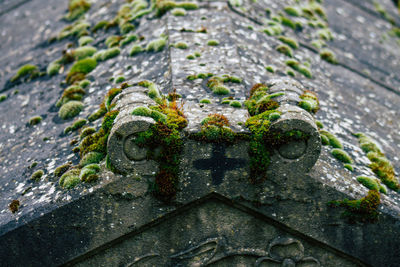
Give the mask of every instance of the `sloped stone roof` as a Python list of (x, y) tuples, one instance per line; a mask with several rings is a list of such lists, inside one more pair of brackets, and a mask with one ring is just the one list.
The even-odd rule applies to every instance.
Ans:
[[(400, 168), (398, 154), (400, 147), (399, 123), (400, 103), (400, 60), (399, 38), (388, 33), (400, 24), (400, 18), (391, 0), (381, 0), (380, 3), (394, 19), (393, 25), (383, 18), (371, 1), (325, 0), (323, 5), (327, 18), (327, 28), (314, 28), (308, 24), (306, 18), (289, 16), (282, 10), (296, 1), (278, 1), (268, 0), (227, 2), (201, 1), (197, 10), (187, 10), (185, 16), (175, 16), (168, 12), (159, 18), (152, 12), (133, 21), (138, 40), (120, 48), (120, 55), (101, 62), (85, 77), (91, 82), (83, 99), (84, 108), (75, 119), (61, 120), (56, 103), (66, 87), (65, 78), (72, 63), (64, 66), (60, 74), (54, 76), (44, 75), (29, 81), (10, 82), (18, 69), (25, 64), (34, 64), (44, 73), (49, 64), (62, 56), (63, 51), (72, 43), (72, 49), (77, 46), (78, 37), (72, 36), (49, 43), (64, 27), (73, 23), (62, 19), (66, 12), (66, 2), (33, 0), (16, 2), (0, 1), (0, 20), (2, 41), (0, 45), (0, 91), (8, 97), (0, 103), (2, 118), (0, 141), (0, 234), (6, 236), (32, 221), (58, 213), (68, 215), (63, 208), (84, 205), (85, 199), (106, 197), (133, 200), (140, 211), (134, 215), (139, 217), (149, 212), (137, 227), (177, 209), (182, 205), (215, 193), (230, 199), (261, 205), (263, 213), (309, 234), (322, 241), (332, 244), (333, 236), (311, 230), (339, 212), (326, 207), (326, 201), (346, 198), (362, 198), (369, 190), (357, 181), (356, 176), (376, 176), (368, 166), (369, 160), (352, 133), (362, 132), (375, 139), (397, 172)], [(64, 130), (77, 118), (87, 118), (97, 110), (105, 95), (111, 88), (120, 86), (114, 80), (122, 75), (129, 86), (144, 80), (152, 81), (164, 95), (174, 91), (182, 96), (184, 112), (189, 124), (183, 131), (188, 135), (200, 130), (202, 120), (212, 113), (223, 114), (228, 118), (235, 133), (250, 133), (244, 125), (249, 115), (243, 103), (249, 96), (250, 88), (257, 83), (267, 83), (273, 79), (296, 79), (304, 88), (317, 93), (321, 109), (313, 116), (343, 143), (344, 149), (354, 161), (354, 172), (345, 169), (342, 163), (331, 155), (331, 147), (323, 146), (318, 160), (308, 174), (287, 174), (287, 169), (271, 170), (271, 179), (255, 185), (247, 181), (248, 170), (244, 169), (225, 173), (221, 184), (212, 184), (212, 174), (207, 171), (191, 170), (193, 161), (206, 159), (214, 152), (211, 144), (196, 145), (194, 141), (188, 141), (184, 149), (179, 190), (173, 203), (165, 203), (154, 198), (148, 192), (147, 185), (153, 178), (158, 166), (150, 161), (133, 173), (122, 175), (107, 170), (103, 161), (99, 181), (92, 183), (81, 183), (71, 190), (61, 188), (53, 172), (59, 166), (69, 161), (74, 165), (79, 163), (81, 157), (72, 151), (71, 141), (79, 138), (79, 131), (64, 135)], [(275, 49), (283, 43), (275, 36), (266, 34), (265, 29), (271, 26), (272, 18), (281, 14), (303, 25), (301, 30), (282, 26), (284, 36), (297, 39), (300, 47), (293, 50), (293, 59), (310, 66), (312, 77), (308, 78), (288, 66), (286, 62), (290, 57)], [(202, 79), (186, 79), (190, 75), (196, 75), (200, 73), (225, 74), (241, 78), (241, 83), (228, 83), (232, 98), (242, 103), (242, 109), (222, 104), (224, 96), (214, 94)], [(383, 236), (388, 237), (399, 215), (400, 194), (389, 188), (387, 194), (381, 194), (381, 204), (379, 208), (383, 218)], [(101, 20), (112, 21), (124, 1), (95, 1), (83, 17), (92, 27)], [(110, 233), (101, 239), (95, 234), (88, 250), (129, 231), (128, 225), (135, 224), (134, 219), (115, 227), (116, 215), (104, 225)], [(321, 49), (312, 46), (312, 41), (320, 39), (320, 29), (332, 31), (332, 39), (325, 40), (327, 47), (336, 55), (338, 64), (327, 63), (319, 55)], [(314, 223), (304, 218), (300, 220), (289, 205), (276, 203), (276, 198), (309, 204), (313, 210), (308, 212), (317, 218)], [(107, 48), (104, 42), (110, 35), (120, 35), (119, 27), (112, 27), (106, 31), (88, 32), (94, 39), (92, 45), (99, 50)], [(159, 52), (142, 52), (130, 57), (130, 50), (133, 45), (141, 45), (144, 49), (151, 41), (161, 38), (166, 39), (166, 46)], [(374, 259), (365, 251), (345, 251), (375, 266), (385, 262), (386, 258)], [(247, 148), (246, 143), (228, 148), (228, 154), (235, 158), (246, 158)], [(8, 206), (15, 199), (22, 204), (17, 212), (12, 213)], [(42, 168), (44, 175), (38, 182), (30, 180), (31, 175)], [(30, 118), (39, 114), (43, 119), (38, 125), (29, 125)], [(53, 260), (58, 264), (64, 263), (82, 252)], [(95, 205), (100, 211), (111, 214), (117, 207), (104, 208)], [(180, 49), (173, 46), (180, 42), (187, 43), (188, 49)], [(98, 129), (101, 125), (101, 119), (88, 124)], [(96, 209), (86, 206), (85, 219)], [(142, 177), (142, 181), (127, 182), (132, 176)], [(219, 41), (217, 46), (207, 45), (210, 40)], [(387, 241), (374, 237), (382, 247)], [(198, 103), (205, 98), (209, 99), (211, 104)], [(268, 65), (274, 69), (274, 74), (265, 69)], [(335, 245), (344, 249), (339, 240)], [(128, 187), (114, 185), (121, 182)], [(287, 73), (293, 71), (294, 78)], [(299, 214), (307, 213), (305, 208)], [(115, 101), (122, 99), (123, 93)]]

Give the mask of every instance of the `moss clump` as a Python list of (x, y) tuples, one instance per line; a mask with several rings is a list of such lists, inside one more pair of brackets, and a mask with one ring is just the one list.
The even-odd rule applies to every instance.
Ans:
[(60, 177), (62, 175), (72, 167), (72, 164), (71, 163), (67, 163), (65, 164), (64, 164), (58, 167), (54, 170), (54, 176), (56, 177)]
[(74, 121), (72, 125), (67, 127), (64, 129), (64, 133), (66, 134), (73, 131), (77, 130), (81, 128), (85, 125), (87, 124), (87, 120), (85, 119), (79, 119), (75, 121)]
[(215, 76), (215, 77), (210, 78), (207, 83), (207, 87), (210, 88), (213, 92), (214, 93), (218, 95), (226, 95), (230, 93), (230, 90), (226, 87), (224, 85), (223, 79), (220, 77)]
[(77, 19), (87, 12), (90, 9), (91, 5), (89, 1), (85, 0), (70, 0), (68, 6), (69, 13), (64, 17), (68, 20), (72, 21)]
[(281, 114), (278, 112), (274, 112), (269, 114), (269, 119), (271, 122), (277, 120), (281, 117)]
[(137, 35), (133, 34), (126, 36), (125, 37), (120, 43), (120, 46), (123, 47), (137, 40), (138, 40), (138, 39)]
[(186, 58), (190, 60), (194, 60), (195, 58), (195, 56), (191, 54), (190, 56), (189, 54)]
[(39, 124), (43, 119), (41, 116), (33, 116), (35, 117), (31, 117), (29, 120), (29, 125), (31, 125), (31, 126)]
[(156, 39), (150, 42), (146, 47), (146, 51), (149, 52), (159, 52), (164, 49), (164, 48), (166, 45), (166, 39), (161, 37), (161, 38)]
[(113, 58), (119, 55), (121, 51), (120, 48), (116, 47), (115, 47), (104, 50), (101, 50), (97, 52), (97, 53), (93, 55), (93, 58), (98, 61), (105, 61), (109, 59)]
[(57, 101), (56, 106), (56, 107), (60, 107), (66, 103), (72, 100), (76, 100), (79, 101), (83, 99), (83, 97), (86, 93), (86, 92), (83, 88), (78, 85), (72, 85), (65, 89), (60, 99)]
[(79, 165), (83, 167), (84, 166), (88, 165), (89, 164), (93, 164), (98, 163), (106, 156), (102, 153), (93, 151), (86, 154), (81, 158)]
[(181, 8), (185, 10), (193, 10), (198, 9), (198, 4), (194, 2), (177, 2), (169, 0), (156, 0), (155, 2), (155, 6), (156, 16), (160, 16), (164, 15), (167, 11), (172, 10), (176, 8)]
[[(334, 135), (327, 131), (324, 130), (320, 131), (321, 137), (322, 138), (320, 139), (325, 138), (329, 141), (328, 142), (326, 145), (330, 145), (331, 147), (336, 148), (343, 149), (343, 146), (339, 139)], [(324, 145), (324, 142), (323, 143)]]
[(201, 131), (196, 135), (192, 137), (200, 141), (222, 143), (220, 142), (229, 143), (233, 143), (235, 139), (235, 134), (229, 127), (229, 122), (227, 118), (223, 115), (219, 114), (212, 114), (202, 120), (201, 125)]
[(59, 185), (64, 188), (66, 189), (70, 189), (76, 186), (80, 181), (79, 174), (80, 176), (80, 169), (72, 169), (63, 174), (59, 180)]
[(203, 100), (202, 98), (199, 102), (199, 103), (204, 104), (211, 104), (211, 101), (209, 99), (205, 98)]
[(207, 45), (210, 46), (218, 46), (219, 45), (219, 41), (215, 40), (208, 40)]
[(18, 69), (17, 74), (12, 77), (10, 81), (13, 82), (14, 82), (23, 78), (27, 78), (29, 80), (38, 77), (40, 73), (39, 74), (39, 70), (37, 66), (30, 64), (26, 64)]
[(61, 119), (66, 120), (72, 118), (76, 116), (81, 112), (83, 108), (83, 104), (82, 102), (73, 100), (74, 101), (70, 101), (61, 106), (60, 110), (59, 110), (58, 114)]
[(161, 103), (162, 99), (160, 92), (157, 87), (153, 82), (148, 81), (144, 80), (146, 81), (142, 81), (137, 85), (145, 87), (149, 89), (148, 94), (148, 96), (154, 100), (159, 104)]
[(292, 6), (288, 6), (284, 8), (284, 10), (287, 14), (291, 16), (295, 16), (297, 17), (301, 15), (301, 10), (299, 8)]
[(20, 201), (18, 200), (14, 200), (9, 204), (9, 208), (12, 213), (14, 213), (18, 211), (20, 206)]
[(321, 40), (313, 40), (311, 43), (311, 45), (318, 49), (320, 49), (326, 46), (326, 45), (325, 41)]
[(188, 47), (187, 43), (185, 42), (179, 42), (175, 44), (174, 43), (174, 47), (180, 49), (187, 49)]
[[(138, 133), (135, 140), (136, 144), (141, 147), (145, 147), (149, 149), (148, 157), (155, 160), (159, 163), (159, 169), (156, 175), (155, 180), (154, 190), (157, 196), (164, 200), (171, 200), (175, 195), (177, 190), (180, 159), (183, 146), (183, 141), (180, 131), (187, 126), (187, 121), (183, 114), (182, 110), (177, 105), (175, 101), (169, 102), (164, 99), (157, 105), (150, 109), (166, 115), (166, 122), (160, 121), (153, 125), (146, 132)], [(152, 153), (157, 148), (161, 148), (159, 153)]]
[[(97, 164), (89, 164), (82, 168), (82, 169), (80, 172), (80, 173), (79, 177), (82, 182), (92, 182), (98, 179), (98, 176), (96, 175), (100, 170), (100, 166)], [(96, 176), (94, 176), (95, 174)]]
[(349, 164), (353, 163), (353, 162), (351, 158), (348, 154), (348, 153), (341, 149), (335, 148), (331, 150), (331, 153), (335, 158), (344, 163), (348, 163)]
[(377, 144), (369, 137), (362, 133), (356, 133), (355, 135), (359, 140), (360, 146), (365, 153), (367, 153), (367, 156), (371, 163), (369, 166), (373, 172), (377, 175), (382, 182), (390, 188), (396, 191), (400, 189), (400, 185), (397, 178), (396, 179), (394, 168), (390, 161), (386, 157), (383, 152)]
[(115, 81), (117, 83), (121, 83), (125, 81), (125, 77), (124, 76), (120, 76), (116, 78)]
[(283, 30), (283, 28), (281, 24), (277, 22), (273, 21), (271, 21), (267, 24), (270, 25), (262, 31), (265, 31), (263, 32), (270, 36), (274, 36), (282, 34)]
[(83, 46), (75, 49), (72, 53), (73, 57), (74, 55), (75, 60), (80, 60), (89, 57), (93, 55), (97, 52), (97, 49), (95, 47), (91, 46)]
[(345, 168), (350, 171), (353, 172), (354, 170), (354, 169), (353, 165), (349, 164), (344, 164), (344, 168)]
[(78, 21), (72, 25), (69, 25), (64, 28), (59, 34), (57, 37), (58, 40), (61, 40), (68, 37), (73, 36), (80, 37), (86, 35), (88, 35), (88, 28), (90, 28), (90, 24), (88, 22), (84, 21)]
[(94, 42), (94, 38), (89, 36), (83, 36), (79, 38), (78, 43), (80, 47), (85, 46), (93, 42)]
[(79, 82), (79, 86), (82, 88), (85, 88), (89, 86), (90, 85), (90, 81), (85, 79), (86, 80), (83, 80)]
[(351, 200), (345, 199), (342, 201), (332, 201), (328, 204), (332, 207), (343, 207), (347, 210), (341, 215), (348, 218), (353, 223), (358, 221), (365, 222), (376, 222), (378, 218), (378, 210), (380, 202), (380, 195), (378, 190), (369, 190), (368, 195), (358, 200)]
[(317, 120), (316, 123), (316, 124), (319, 129), (323, 129), (324, 127), (323, 123), (322, 122)]
[(42, 170), (38, 170), (36, 171), (31, 175), (30, 180), (37, 182), (39, 181), (44, 174), (44, 171)]
[(85, 138), (87, 136), (92, 134), (96, 132), (95, 128), (91, 127), (87, 127), (85, 128), (81, 131), (80, 138), (81, 140)]
[(49, 64), (46, 70), (47, 74), (50, 76), (52, 76), (58, 74), (62, 66), (61, 61), (58, 59), (54, 61)]
[(380, 189), (379, 183), (376, 179), (372, 177), (363, 176), (359, 176), (356, 178), (358, 182), (359, 182), (366, 187), (371, 190), (379, 190), (379, 187)]
[(0, 96), (0, 102), (2, 102), (6, 100), (7, 99), (7, 95), (3, 94), (1, 95)]
[(235, 108), (241, 108), (242, 106), (241, 102), (236, 100), (234, 100), (230, 102), (229, 105)]
[(153, 110), (149, 108), (145, 107), (138, 107), (134, 109), (131, 114), (137, 116), (142, 116), (149, 117), (153, 118), (156, 122), (166, 123), (167, 121), (167, 116), (164, 114), (156, 110)]
[(269, 89), (266, 85), (262, 84), (257, 84), (252, 87), (250, 91), (250, 95), (249, 99), (244, 102), (247, 108), (250, 115), (252, 116), (263, 113), (264, 112), (270, 110), (274, 110), (279, 107), (279, 105), (273, 98), (283, 95), (283, 93), (268, 94)]
[(278, 39), (282, 42), (286, 44), (291, 47), (291, 48), (296, 49), (299, 47), (297, 40), (296, 40), (293, 38), (288, 37), (284, 36), (279, 36)]
[(270, 66), (265, 67), (266, 70), (271, 73), (275, 73), (275, 71), (274, 67)]
[(293, 53), (292, 49), (287, 45), (283, 44), (282, 45), (278, 45), (275, 49), (279, 52), (289, 57), (293, 57)]
[(108, 37), (107, 37), (105, 41), (106, 46), (109, 48), (117, 46), (119, 46), (120, 41), (124, 38), (121, 36), (116, 35), (112, 35)]
[(309, 68), (305, 66), (300, 64), (297, 60), (291, 59), (285, 62), (286, 65), (297, 71), (302, 74), (306, 77), (308, 78), (312, 78), (312, 74)]
[(79, 81), (84, 79), (85, 75), (89, 73), (96, 68), (97, 64), (96, 60), (92, 58), (86, 58), (78, 61), (72, 66), (66, 78), (67, 82), (70, 84), (74, 83), (75, 81)]
[(133, 45), (130, 50), (129, 55), (132, 56), (133, 56), (142, 52), (143, 52), (143, 48), (139, 45)]
[(185, 16), (186, 14), (186, 13), (185, 9), (181, 8), (174, 8), (173, 10), (172, 8), (171, 14), (175, 16)]
[(336, 56), (334, 52), (328, 49), (323, 49), (320, 53), (320, 58), (332, 64), (337, 64), (338, 62), (336, 58)]
[(92, 33), (93, 31), (94, 33), (101, 29), (107, 28), (107, 26), (109, 23), (109, 22), (105, 20), (101, 20), (103, 21), (99, 21), (92, 29)]
[(306, 90), (300, 97), (301, 100), (298, 105), (309, 112), (316, 113), (319, 109), (319, 102), (317, 96), (313, 92)]

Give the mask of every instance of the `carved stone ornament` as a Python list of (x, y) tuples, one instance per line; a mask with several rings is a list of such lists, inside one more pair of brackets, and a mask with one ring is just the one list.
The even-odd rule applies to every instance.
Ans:
[[(266, 250), (249, 248), (233, 248), (228, 245), (225, 237), (217, 237), (213, 238), (209, 238), (195, 246), (189, 248), (180, 252), (168, 256), (173, 266), (208, 266), (223, 259), (234, 256), (242, 256), (255, 258), (254, 261), (254, 266), (267, 266), (272, 263), (276, 265), (284, 267), (299, 266), (317, 267), (321, 265), (318, 260), (313, 257), (308, 256), (304, 257), (304, 247), (300, 241), (296, 239), (288, 237), (277, 237), (270, 242)], [(135, 258), (133, 262), (128, 263), (125, 267), (141, 266), (145, 260), (155, 257), (161, 257), (161, 255), (157, 253), (149, 253)]]

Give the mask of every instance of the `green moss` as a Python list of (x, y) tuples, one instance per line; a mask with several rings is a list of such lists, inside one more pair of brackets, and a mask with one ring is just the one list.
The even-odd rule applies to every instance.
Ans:
[(292, 76), (290, 77), (295, 77), (296, 76), (293, 70), (288, 68), (285, 70), (285, 71), (287, 75)]
[(146, 51), (149, 52), (158, 52), (162, 50), (163, 50), (166, 45), (166, 39), (164, 38), (159, 38), (150, 42), (146, 47)]
[(31, 79), (35, 78), (39, 76), (39, 71), (37, 66), (30, 64), (26, 64), (18, 69), (16, 75), (13, 76), (10, 81), (13, 82), (23, 78)]
[(68, 37), (73, 36), (79, 37), (81, 36), (88, 35), (88, 29), (90, 26), (90, 24), (88, 22), (84, 21), (78, 21), (72, 25), (69, 25), (64, 28), (59, 34), (57, 37), (58, 40), (61, 40)]
[(205, 98), (203, 100), (202, 98), (199, 102), (199, 103), (206, 104), (211, 104), (211, 101), (209, 99)]
[(268, 71), (268, 72), (275, 73), (275, 71), (274, 67), (270, 66), (268, 66), (264, 68)]
[(291, 48), (296, 49), (299, 47), (297, 40), (296, 40), (293, 38), (291, 38), (283, 36), (279, 36), (278, 39), (282, 42), (290, 46)]
[(86, 154), (82, 157), (79, 164), (83, 167), (89, 164), (99, 163), (100, 161), (104, 159), (105, 155), (105, 154), (98, 152), (93, 151)]
[(97, 53), (93, 55), (93, 58), (98, 61), (105, 61), (109, 59), (113, 58), (119, 55), (121, 51), (120, 48), (116, 47), (113, 47), (105, 50), (101, 50), (97, 52)]
[(79, 38), (78, 42), (79, 46), (85, 46), (93, 42), (94, 42), (94, 38), (89, 36), (83, 36)]
[(171, 14), (175, 16), (185, 16), (186, 14), (186, 13), (185, 9), (181, 8), (174, 8), (173, 10), (172, 8)]
[(97, 52), (97, 49), (95, 47), (89, 46), (84, 46), (82, 47), (76, 48), (72, 53), (73, 57), (74, 55), (75, 60), (80, 60), (89, 57), (93, 55)]
[(358, 200), (350, 200), (346, 199), (342, 201), (332, 201), (329, 203), (331, 207), (343, 207), (347, 210), (341, 215), (348, 218), (353, 223), (358, 221), (365, 222), (376, 222), (378, 218), (378, 210), (380, 202), (380, 193), (376, 190), (369, 190), (368, 195)]
[(241, 102), (236, 100), (232, 100), (234, 101), (231, 101), (229, 105), (235, 108), (241, 108), (242, 106)]
[(56, 177), (60, 177), (62, 175), (72, 167), (71, 163), (66, 163), (68, 164), (64, 164), (58, 167), (54, 170), (54, 176)]
[(319, 109), (319, 102), (317, 96), (313, 92), (306, 90), (300, 97), (300, 99), (303, 99), (299, 102), (299, 106), (309, 112), (316, 113)]
[(312, 74), (308, 67), (302, 65), (297, 61), (293, 59), (290, 59), (285, 62), (286, 65), (297, 71), (302, 74), (306, 77), (308, 78), (312, 78)]
[(124, 76), (120, 76), (116, 78), (115, 81), (117, 83), (121, 83), (125, 81), (125, 77)]
[(358, 176), (357, 179), (358, 183), (359, 182), (367, 188), (371, 190), (379, 190), (379, 183), (376, 179), (372, 177), (362, 176)]
[(341, 149), (335, 148), (331, 150), (331, 153), (335, 158), (344, 163), (349, 163), (349, 164), (353, 163), (352, 159), (351, 158), (348, 154), (348, 153)]
[(94, 112), (90, 115), (89, 115), (88, 119), (91, 123), (92, 122), (100, 118), (106, 114), (107, 112), (107, 110), (104, 104), (102, 105), (100, 105), (99, 109)]
[(120, 42), (120, 46), (123, 47), (137, 40), (138, 40), (138, 39), (137, 35), (133, 34), (125, 36), (123, 40)]
[(239, 7), (243, 5), (243, 0), (229, 0), (229, 4), (235, 7)]
[(6, 100), (7, 99), (7, 95), (3, 94), (1, 95), (0, 96), (0, 102), (2, 102)]
[(100, 166), (97, 164), (89, 164), (82, 168), (79, 177), (82, 182), (92, 182), (98, 179), (93, 179), (93, 175), (97, 174), (100, 170)]
[(42, 120), (43, 118), (40, 116), (34, 116), (33, 118), (32, 116), (29, 120), (29, 125), (31, 125), (31, 126), (39, 124)]
[(201, 53), (200, 52), (196, 52), (194, 53), (195, 57), (201, 57)]
[(354, 169), (353, 165), (349, 164), (344, 164), (344, 168), (345, 168), (350, 171), (353, 172), (354, 170)]
[(76, 73), (80, 73), (87, 74), (89, 73), (96, 68), (97, 64), (96, 60), (92, 58), (86, 58), (76, 62), (71, 68), (68, 75), (72, 75)]
[(384, 184), (380, 184), (379, 182), (379, 192), (380, 192), (387, 195), (387, 188)]
[(201, 125), (201, 130), (194, 138), (202, 141), (211, 142), (215, 142), (219, 143), (223, 142), (228, 143), (232, 143), (235, 139), (235, 134), (229, 127), (229, 122), (227, 118), (223, 115), (219, 114), (212, 114), (202, 120)]
[(317, 33), (320, 39), (325, 41), (329, 41), (333, 40), (333, 36), (330, 30), (328, 29), (321, 29), (317, 31)]
[(178, 2), (176, 6), (179, 8), (182, 8), (186, 10), (194, 10), (198, 9), (198, 4), (195, 2)]
[(49, 76), (55, 75), (58, 74), (61, 68), (62, 64), (61, 64), (59, 59), (58, 59), (54, 61), (49, 64), (46, 71)]
[(120, 31), (122, 34), (126, 34), (130, 32), (135, 30), (135, 26), (131, 23), (125, 22), (127, 23), (122, 23), (124, 24), (120, 25)]
[(70, 101), (61, 106), (60, 110), (59, 110), (58, 114), (60, 118), (66, 120), (72, 118), (76, 116), (81, 112), (83, 108), (83, 104), (82, 102), (73, 100), (74, 101)]
[(186, 58), (186, 59), (193, 60), (195, 59), (195, 56), (191, 54), (192, 55), (188, 55)]
[(292, 57), (293, 57), (293, 52), (291, 48), (287, 45), (283, 45), (285, 44), (281, 45), (278, 45), (275, 49), (279, 52), (287, 56)]
[(42, 170), (38, 170), (36, 171), (31, 175), (30, 180), (37, 182), (40, 181), (41, 177), (44, 175), (44, 171)]
[(277, 120), (281, 117), (281, 114), (277, 112), (274, 112), (269, 114), (269, 119), (271, 122)]
[(12, 213), (14, 213), (18, 211), (20, 206), (20, 201), (18, 200), (12, 200), (10, 204), (9, 203), (9, 208)]
[(330, 133), (330, 132), (323, 130), (321, 132), (320, 130), (321, 137), (322, 139), (322, 135), (323, 136), (327, 138), (331, 147), (336, 148), (343, 149), (343, 145), (342, 144), (337, 137)]
[(143, 50), (143, 48), (139, 45), (133, 45), (130, 50), (130, 51), (129, 55), (132, 56), (136, 55), (137, 54), (142, 52)]
[(188, 47), (187, 43), (185, 42), (179, 42), (175, 44), (174, 43), (174, 47), (180, 49), (187, 49)]
[(324, 127), (323, 123), (322, 122), (317, 120), (316, 123), (316, 124), (319, 129), (323, 129)]
[(90, 81), (86, 79), (81, 81), (80, 81), (79, 85), (81, 88), (85, 88), (89, 86), (90, 85)]
[(72, 85), (65, 89), (60, 99), (57, 101), (56, 106), (56, 107), (60, 107), (66, 103), (72, 100), (76, 100), (79, 101), (83, 99), (83, 97), (85, 94), (86, 93), (84, 89), (77, 85)]
[(282, 34), (283, 30), (282, 26), (280, 24), (276, 23), (275, 23), (271, 25), (270, 25), (262, 31), (265, 31), (263, 32), (270, 36), (274, 36)]
[(296, 7), (292, 6), (288, 6), (284, 8), (284, 10), (288, 15), (292, 16), (296, 16), (296, 17), (301, 15), (301, 10), (300, 10)]
[(373, 172), (377, 175), (382, 182), (390, 188), (396, 191), (400, 189), (400, 185), (396, 176), (395, 175), (394, 167), (391, 163), (386, 157), (383, 152), (377, 144), (369, 137), (362, 133), (357, 133), (353, 134), (359, 139), (360, 146), (365, 153), (367, 153), (367, 156), (371, 163), (369, 166)]
[(77, 19), (87, 12), (90, 9), (91, 5), (89, 1), (83, 0), (70, 0), (68, 6), (69, 13), (64, 17), (68, 20), (72, 21)]
[(272, 94), (268, 94), (268, 90), (269, 90), (267, 86), (263, 84), (256, 84), (251, 88), (250, 93), (250, 98), (244, 102), (251, 116), (257, 115), (262, 113), (268, 110), (273, 110), (280, 106), (279, 105), (276, 101), (273, 100), (273, 98), (283, 95), (283, 93)]
[(110, 35), (112, 36), (108, 36), (105, 41), (106, 46), (109, 48), (116, 46), (119, 46), (119, 42), (122, 40), (122, 36), (116, 35)]
[(91, 127), (87, 127), (85, 128), (81, 131), (80, 138), (81, 140), (85, 138), (87, 136), (92, 134), (96, 132), (95, 128)]
[(80, 181), (79, 174), (80, 176), (80, 169), (71, 169), (62, 175), (59, 181), (59, 185), (64, 188), (66, 189), (70, 189), (76, 186)]
[(95, 32), (101, 29), (102, 29), (106, 28), (109, 23), (108, 21), (104, 20), (100, 21), (92, 28), (93, 33), (94, 32)]
[(208, 40), (207, 43), (208, 46), (218, 46), (219, 45), (219, 41), (215, 40)]
[(337, 64), (338, 62), (336, 58), (336, 56), (334, 52), (328, 49), (323, 49), (320, 53), (320, 58), (332, 64)]
[(87, 124), (87, 120), (85, 119), (78, 119), (74, 121), (72, 125), (65, 128), (64, 133), (66, 134), (73, 131), (77, 130), (81, 128), (85, 125)]

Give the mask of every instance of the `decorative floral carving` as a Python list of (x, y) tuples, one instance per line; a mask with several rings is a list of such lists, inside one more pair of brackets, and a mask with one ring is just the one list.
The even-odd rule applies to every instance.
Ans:
[[(266, 250), (247, 248), (233, 248), (228, 245), (224, 237), (216, 237), (207, 239), (197, 245), (167, 257), (174, 266), (207, 266), (228, 257), (237, 256), (246, 256), (255, 258), (255, 266), (262, 266), (269, 263), (279, 264), (283, 267), (302, 266), (313, 266), (317, 267), (321, 265), (318, 260), (312, 257), (304, 257), (304, 247), (300, 241), (296, 239), (288, 237), (277, 237), (270, 242)], [(139, 266), (143, 261), (143, 260), (155, 257), (161, 257), (161, 255), (156, 253), (152, 253), (138, 257), (132, 262), (126, 265), (126, 267)]]

